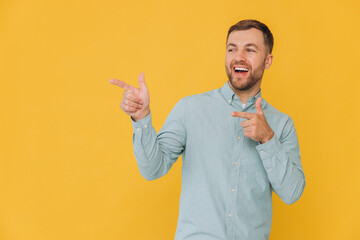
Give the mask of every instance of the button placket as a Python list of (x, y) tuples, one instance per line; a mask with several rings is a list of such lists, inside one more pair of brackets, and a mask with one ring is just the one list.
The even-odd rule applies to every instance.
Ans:
[[(235, 143), (235, 149), (233, 153), (233, 159), (230, 177), (229, 201), (229, 205), (227, 208), (227, 215), (228, 219), (227, 224), (227, 230), (228, 236), (231, 240), (230, 236), (234, 236), (235, 232), (235, 228), (234, 227), (236, 214), (237, 204), (236, 205), (238, 195), (237, 192), (240, 174), (240, 160), (242, 156), (243, 152), (243, 147), (244, 141), (242, 128), (240, 124), (241, 120), (240, 118), (236, 118), (234, 124), (234, 129), (236, 134), (234, 139)], [(235, 95), (234, 98), (235, 100)]]

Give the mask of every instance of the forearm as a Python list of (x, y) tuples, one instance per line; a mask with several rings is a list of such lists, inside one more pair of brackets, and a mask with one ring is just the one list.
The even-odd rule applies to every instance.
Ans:
[(148, 180), (153, 180), (159, 178), (168, 173), (170, 169), (182, 152), (184, 147), (184, 142), (181, 136), (183, 135), (181, 125), (177, 123), (177, 120), (173, 120), (170, 116), (165, 123), (163, 128), (157, 135), (156, 131), (152, 125), (151, 118), (151, 112), (148, 116), (136, 122), (132, 121), (134, 131), (133, 138), (133, 144), (134, 152), (141, 175)]
[(157, 140), (157, 134), (151, 122), (151, 115), (149, 114), (148, 116), (136, 122), (132, 121), (134, 131), (133, 138), (133, 146), (134, 152), (140, 172), (143, 177), (148, 180), (153, 180), (158, 178), (166, 174), (170, 168), (168, 163), (165, 159), (164, 153), (160, 150), (159, 144)]
[[(275, 134), (272, 139), (266, 143), (257, 146), (257, 149), (262, 159), (264, 167), (267, 173), (267, 175), (272, 187), (276, 193), (286, 204), (291, 204), (297, 201), (301, 196), (305, 186), (305, 178), (300, 161), (300, 154), (297, 139), (290, 139), (285, 143), (281, 143), (277, 136)], [(293, 138), (297, 136), (296, 135), (289, 137)]]

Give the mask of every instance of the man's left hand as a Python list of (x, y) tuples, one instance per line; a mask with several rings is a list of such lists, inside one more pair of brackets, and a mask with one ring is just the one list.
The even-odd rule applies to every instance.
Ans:
[(270, 127), (267, 122), (261, 106), (261, 97), (259, 97), (256, 102), (255, 104), (256, 108), (256, 113), (239, 112), (239, 111), (232, 112), (232, 116), (234, 117), (238, 117), (248, 119), (240, 123), (243, 128), (245, 137), (248, 137), (263, 144), (268, 141), (273, 137), (274, 133)]

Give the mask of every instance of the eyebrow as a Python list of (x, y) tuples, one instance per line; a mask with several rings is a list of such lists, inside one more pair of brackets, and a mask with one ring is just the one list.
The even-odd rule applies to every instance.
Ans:
[(227, 47), (232, 46), (236, 47), (236, 45), (232, 43), (229, 43), (227, 46)]
[[(256, 44), (250, 43), (248, 43), (244, 46), (247, 47), (256, 47), (254, 48), (258, 49), (258, 46)], [(227, 46), (227, 48), (231, 46), (233, 47), (237, 47), (237, 45), (233, 43), (229, 43)]]
[(258, 46), (257, 45), (252, 43), (249, 43), (244, 46), (246, 47), (256, 47), (254, 48), (258, 49)]

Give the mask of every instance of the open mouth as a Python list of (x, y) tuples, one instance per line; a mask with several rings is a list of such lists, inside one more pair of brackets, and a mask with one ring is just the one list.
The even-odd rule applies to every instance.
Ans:
[(249, 69), (242, 67), (234, 67), (235, 74), (236, 73), (243, 73), (244, 74), (248, 72), (249, 70)]

